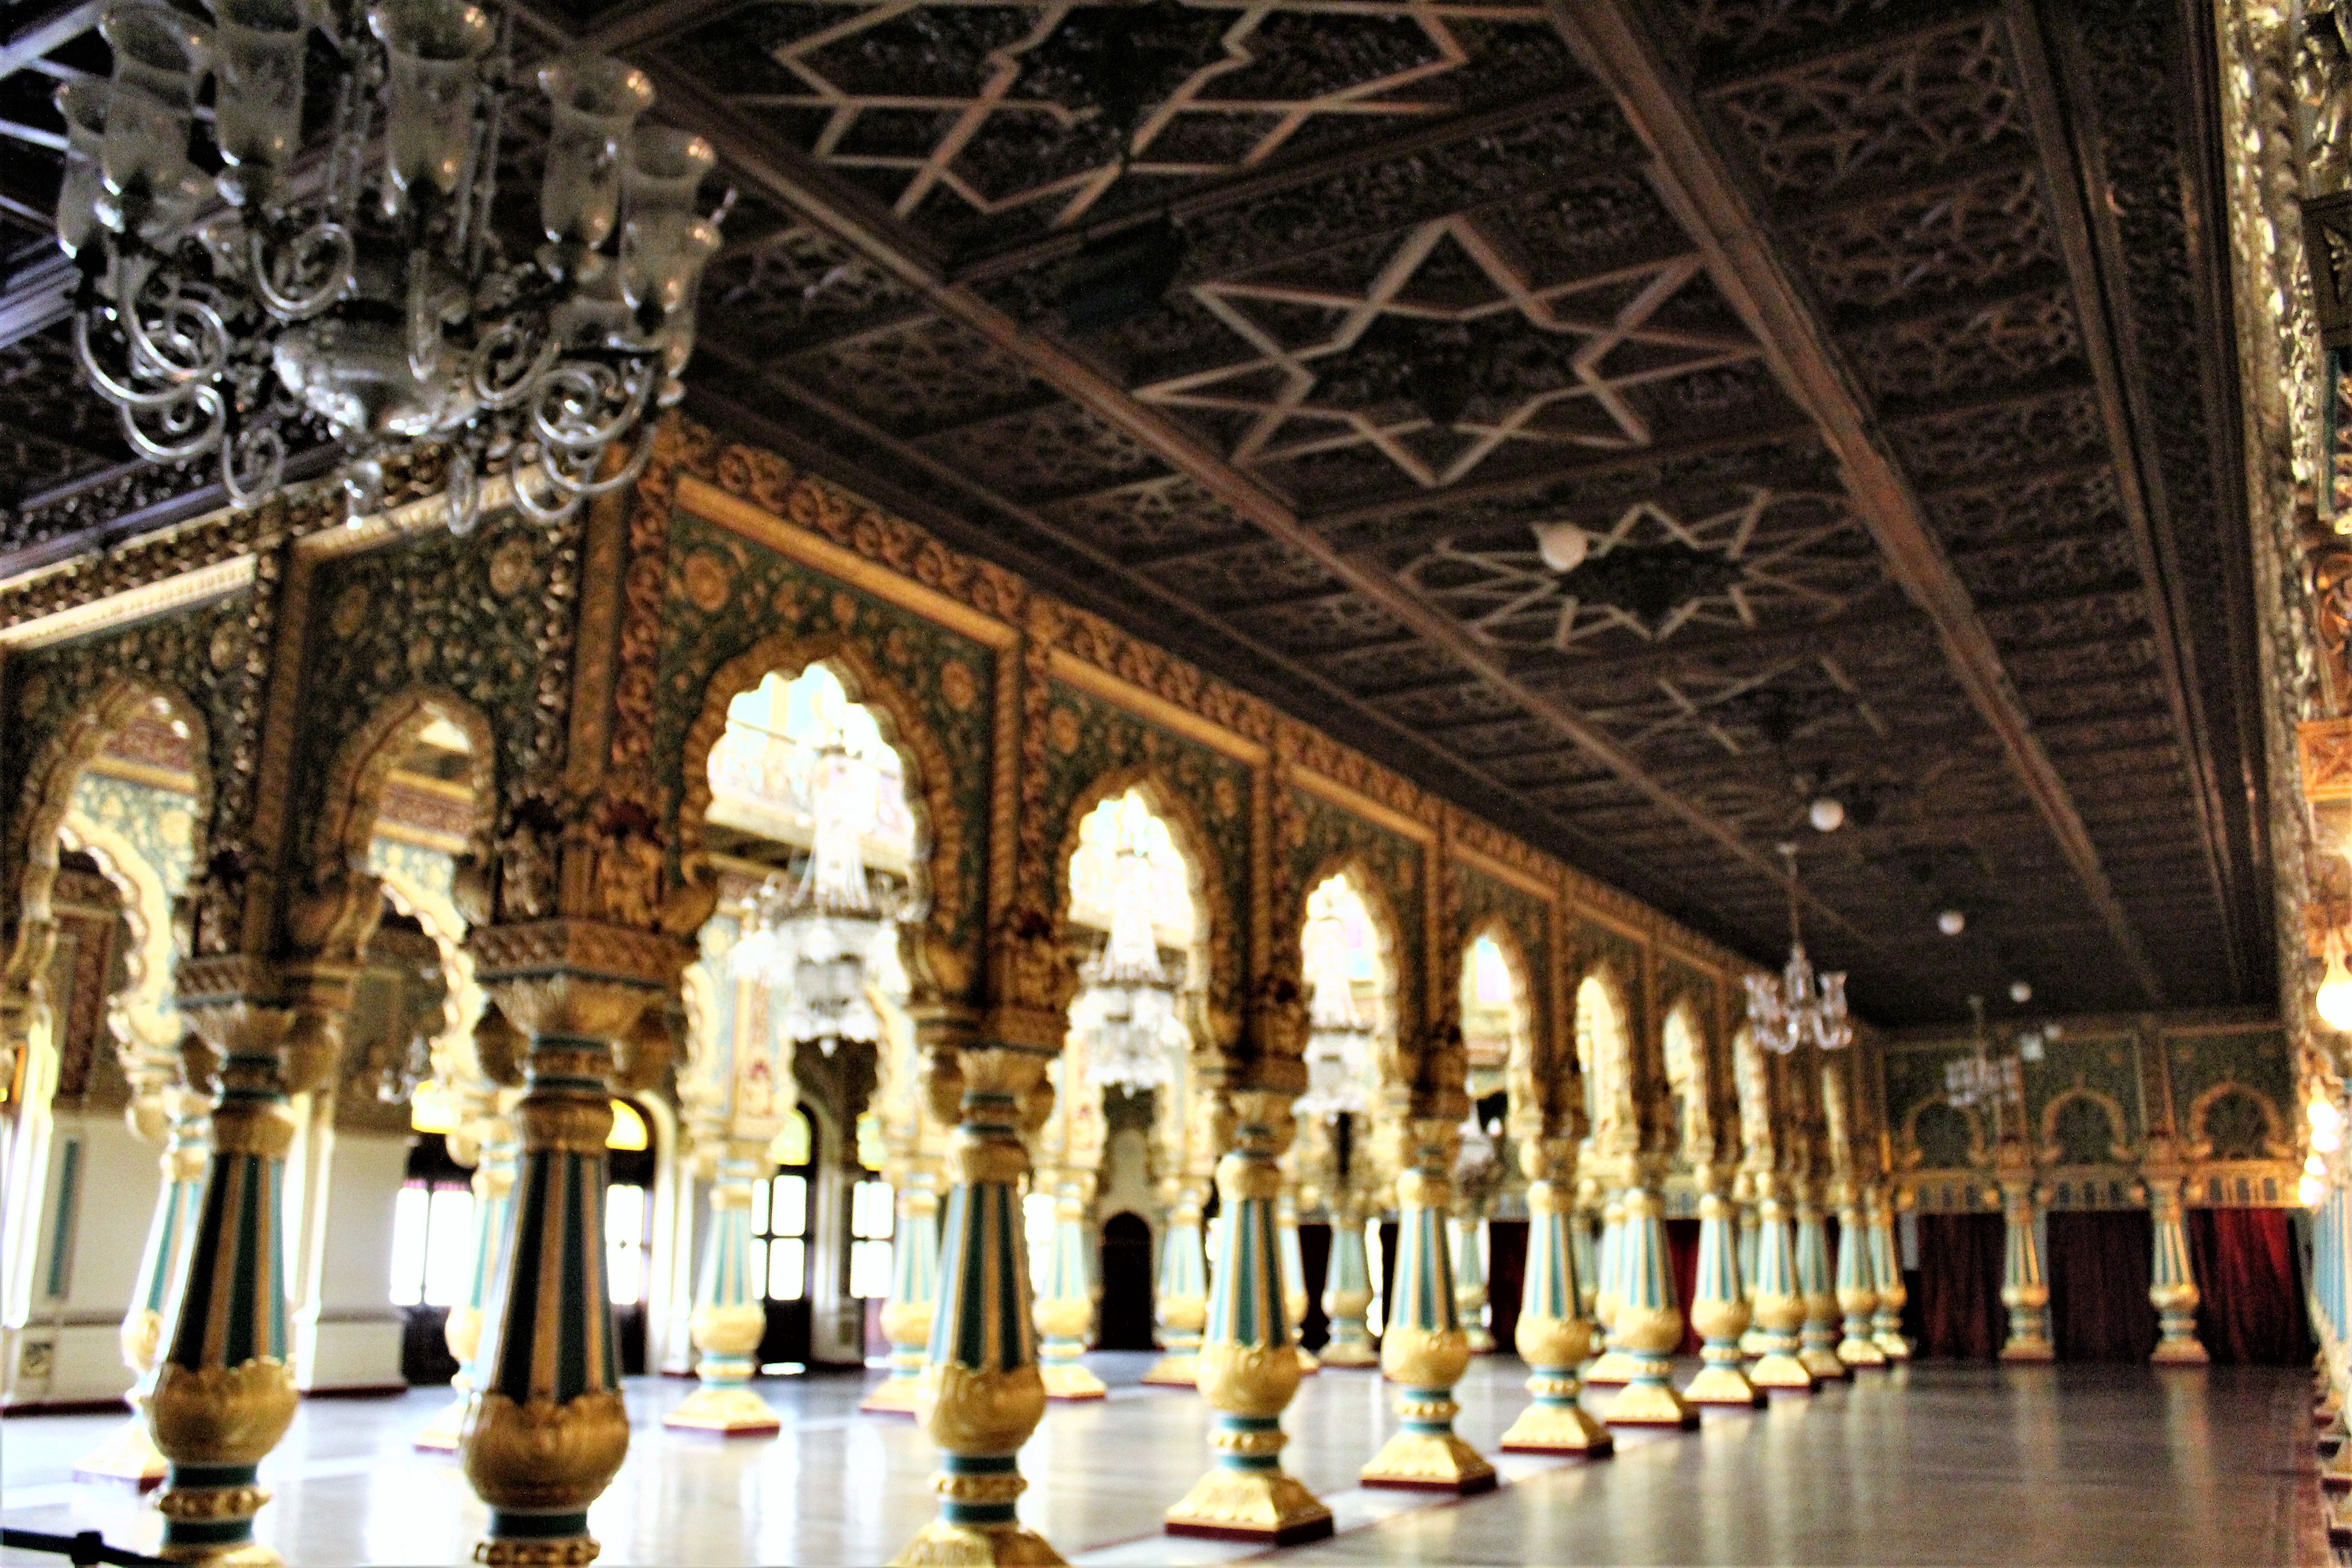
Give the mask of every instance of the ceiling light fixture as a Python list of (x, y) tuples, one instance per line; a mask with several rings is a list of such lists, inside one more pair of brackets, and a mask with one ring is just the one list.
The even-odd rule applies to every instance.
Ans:
[(1962, 910), (1956, 908), (1945, 910), (1938, 914), (1937, 921), (1939, 931), (1948, 937), (1958, 937), (1965, 931), (1967, 924), (1967, 914)]
[(1549, 570), (1561, 574), (1572, 573), (1587, 560), (1592, 541), (1588, 530), (1571, 522), (1553, 521), (1533, 525), (1540, 558)]
[(1808, 809), (1808, 820), (1817, 831), (1826, 834), (1836, 830), (1843, 826), (1846, 818), (1846, 809), (1843, 803), (1835, 797), (1824, 795), (1812, 800)]
[(1780, 1054), (1788, 1054), (1808, 1040), (1822, 1051), (1840, 1049), (1853, 1043), (1853, 1033), (1844, 994), (1846, 975), (1839, 971), (1816, 975), (1801, 944), (1796, 845), (1786, 842), (1777, 847), (1787, 864), (1791, 937), (1790, 954), (1780, 978), (1753, 973), (1745, 976), (1748, 1016), (1759, 1044)]

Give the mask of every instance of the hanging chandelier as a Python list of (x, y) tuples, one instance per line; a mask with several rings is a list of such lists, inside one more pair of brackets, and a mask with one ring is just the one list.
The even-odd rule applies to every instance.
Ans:
[(1309, 995), (1308, 1037), (1304, 1056), (1309, 1084), (1296, 1103), (1296, 1114), (1319, 1116), (1330, 1121), (1344, 1114), (1363, 1114), (1370, 1108), (1364, 1086), (1370, 1072), (1373, 1024), (1356, 1002), (1349, 970), (1346, 927), (1337, 913), (1326, 912), (1309, 918), (1302, 939), (1303, 961)]
[(1119, 809), (1119, 842), (1114, 857), (1109, 932), (1102, 948), (1080, 965), (1081, 992), (1073, 1005), (1075, 1027), (1085, 1047), (1087, 1076), (1098, 1089), (1117, 1086), (1135, 1094), (1173, 1081), (1175, 1058), (1190, 1048), (1190, 1036), (1179, 1014), (1179, 984), (1161, 963), (1151, 921), (1152, 867), (1144, 842), (1147, 816), (1141, 803), (1129, 797)]
[(1746, 977), (1748, 1018), (1759, 1045), (1784, 1055), (1809, 1042), (1822, 1050), (1836, 1050), (1851, 1045), (1853, 1034), (1844, 994), (1846, 975), (1842, 972), (1823, 973), (1817, 977), (1801, 944), (1796, 846), (1783, 843), (1778, 848), (1787, 863), (1791, 943), (1790, 956), (1780, 978), (1751, 973)]
[[(489, 475), (508, 474), (518, 506), (541, 521), (565, 516), (583, 499), (630, 484), (650, 454), (653, 409), (677, 402), (694, 339), (694, 292), (731, 199), (701, 215), (695, 195), (716, 158), (707, 141), (679, 130), (635, 124), (654, 98), (645, 74), (608, 56), (559, 58), (534, 73), (549, 113), (538, 216), (544, 240), (510, 254), (494, 227), (503, 132), (520, 121), (509, 19), (467, 0), (382, 0), (336, 10), (313, 0), (215, 0), (211, 28), (156, 0), (109, 0), (99, 26), (114, 56), (111, 79), (68, 81), (57, 95), (69, 131), (56, 226), (61, 248), (82, 267), (71, 331), (83, 375), (118, 411), (126, 439), (147, 459), (179, 464), (217, 454), (222, 484), (236, 505), (253, 506), (281, 484), (289, 445), (330, 435), (344, 450), (343, 477), (354, 521), (382, 506), (384, 458), (420, 445), (445, 447), (449, 526), (470, 531)], [(305, 74), (320, 41), (335, 58), (326, 146), (304, 153)], [(206, 178), (190, 151), (206, 77), (214, 82), (211, 140), (222, 171)], [(606, 452), (634, 430), (627, 460), (610, 472)]]
[[(2022, 1106), (2022, 1067), (2021, 1056), (1991, 1057), (1981, 995), (1968, 997), (1974, 1021), (1974, 1053), (1945, 1063), (1946, 1101), (1956, 1109), (1989, 1108), (1992, 1112), (1998, 1131), (2001, 1110), (2012, 1104)], [(2034, 1060), (2040, 1058), (2037, 1043)]]
[(733, 973), (765, 984), (776, 1005), (778, 1035), (791, 1047), (814, 1042), (827, 1058), (843, 1040), (877, 1042), (881, 1022), (866, 991), (884, 963), (880, 945), (895, 932), (895, 901), (876, 895), (864, 862), (861, 840), (875, 814), (874, 770), (848, 755), (835, 730), (816, 753), (812, 851), (806, 868), (797, 881), (770, 876), (756, 898), (749, 930), (732, 951)]

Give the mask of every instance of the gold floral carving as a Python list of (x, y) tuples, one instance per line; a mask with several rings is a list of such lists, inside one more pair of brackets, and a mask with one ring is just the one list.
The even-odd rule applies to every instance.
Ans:
[(191, 1368), (167, 1362), (162, 1369), (147, 1408), (157, 1448), (176, 1464), (227, 1466), (258, 1463), (275, 1447), (291, 1422), (299, 1399), (291, 1369), (277, 1358), (264, 1357), (233, 1365)]
[(702, 1351), (730, 1357), (746, 1356), (757, 1349), (767, 1325), (764, 1303), (751, 1301), (725, 1305), (709, 1304), (696, 1307), (691, 1314), (690, 1326), (694, 1344)]
[[(1197, 1358), (1196, 1384), (1212, 1407), (1244, 1416), (1277, 1417), (1294, 1398), (1303, 1373), (1292, 1345), (1244, 1344), (1213, 1340), (1202, 1344)], [(1279, 1433), (1271, 1434), (1279, 1448)]]
[(628, 1447), (629, 1426), (622, 1396), (616, 1390), (594, 1391), (565, 1402), (535, 1398), (523, 1405), (495, 1390), (478, 1394), (460, 1437), (466, 1475), (478, 1495), (493, 1508), (552, 1512), (583, 1510), (603, 1493), (621, 1466)]
[(943, 1450), (962, 1455), (1009, 1455), (1018, 1452), (1046, 1411), (1046, 1395), (1040, 1369), (1033, 1363), (1007, 1369), (977, 1370), (952, 1363), (932, 1363), (924, 1368), (917, 1397), (917, 1421)]

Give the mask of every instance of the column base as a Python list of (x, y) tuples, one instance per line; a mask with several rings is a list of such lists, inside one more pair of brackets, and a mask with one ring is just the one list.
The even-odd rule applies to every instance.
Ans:
[(1890, 1363), (1906, 1361), (1913, 1357), (1914, 1352), (1910, 1342), (1896, 1331), (1881, 1330), (1873, 1334), (1874, 1342)]
[(1318, 1356), (1322, 1366), (1346, 1368), (1376, 1367), (1379, 1363), (1378, 1352), (1367, 1342), (1334, 1341), (1329, 1342)]
[(1840, 1361), (1849, 1367), (1884, 1368), (1888, 1359), (1874, 1338), (1849, 1335), (1836, 1345), (1834, 1352)]
[(662, 1420), (667, 1428), (699, 1431), (727, 1436), (775, 1435), (781, 1431), (781, 1417), (756, 1392), (740, 1384), (704, 1384)]
[(1295, 1346), (1294, 1350), (1298, 1362), (1302, 1376), (1315, 1375), (1321, 1369), (1321, 1363), (1317, 1356), (1301, 1346)]
[(2331, 1547), (2340, 1548), (2352, 1546), (2352, 1516), (2348, 1516), (2332, 1502), (2326, 1505), (2325, 1510), (2327, 1517), (2327, 1533)]
[(1443, 1492), (1465, 1496), (1494, 1489), (1499, 1483), (1495, 1468), (1452, 1431), (1424, 1432), (1407, 1429), (1391, 1436), (1360, 1474), (1360, 1481), (1366, 1487)]
[(95, 1448), (76, 1462), (72, 1474), (76, 1481), (121, 1482), (142, 1493), (161, 1484), (168, 1472), (168, 1462), (154, 1446), (144, 1415), (135, 1414)]
[(1795, 1353), (1778, 1350), (1766, 1352), (1747, 1371), (1747, 1378), (1756, 1387), (1766, 1390), (1780, 1389), (1811, 1393), (1817, 1385), (1817, 1379)]
[(1100, 1400), (1107, 1396), (1107, 1386), (1096, 1373), (1083, 1364), (1074, 1362), (1046, 1362), (1041, 1367), (1041, 1376), (1048, 1400), (1068, 1402)]
[(1848, 1367), (1831, 1348), (1824, 1346), (1807, 1346), (1797, 1352), (1798, 1358), (1816, 1381), (1834, 1381), (1846, 1379), (1850, 1374)]
[(1171, 1535), (1234, 1540), (1280, 1547), (1328, 1538), (1335, 1531), (1333, 1514), (1299, 1480), (1278, 1468), (1256, 1470), (1219, 1467), (1205, 1474), (1164, 1517), (1164, 1531)]
[(892, 1568), (1059, 1568), (1066, 1561), (1041, 1537), (1017, 1523), (968, 1525), (935, 1521), (927, 1525), (892, 1562)]
[(1465, 1331), (1468, 1346), (1474, 1354), (1493, 1352), (1497, 1347), (1494, 1337), (1488, 1330), (1483, 1327), (1473, 1327)]
[(1698, 1415), (1662, 1376), (1628, 1384), (1610, 1405), (1603, 1420), (1611, 1426), (1669, 1427), (1685, 1430), (1696, 1430), (1700, 1424)]
[(2151, 1355), (2150, 1360), (2154, 1364), (2201, 1365), (2210, 1364), (2210, 1353), (2200, 1342), (2192, 1339), (2161, 1341)]
[(459, 1436), (468, 1403), (467, 1395), (460, 1394), (439, 1412), (412, 1440), (413, 1448), (422, 1452), (457, 1453), (461, 1447)]
[(1582, 1375), (1582, 1381), (1588, 1385), (1618, 1386), (1630, 1384), (1635, 1375), (1635, 1360), (1622, 1350), (1607, 1350)]
[(217, 1550), (197, 1545), (164, 1545), (157, 1549), (156, 1556), (160, 1561), (177, 1563), (202, 1563), (207, 1568), (287, 1568), (284, 1560), (273, 1551), (257, 1542), (247, 1542), (235, 1546)]
[(1734, 1407), (1759, 1408), (1769, 1405), (1769, 1396), (1758, 1389), (1736, 1364), (1716, 1364), (1704, 1367), (1680, 1394), (1687, 1404)]
[(1505, 1452), (1567, 1455), (1596, 1459), (1613, 1455), (1613, 1438), (1591, 1415), (1574, 1403), (1557, 1405), (1538, 1402), (1525, 1409), (1500, 1438), (1499, 1447)]
[(2004, 1345), (1999, 1353), (1999, 1359), (2004, 1362), (2025, 1363), (2050, 1363), (2055, 1360), (2054, 1347), (2046, 1340), (2013, 1341)]
[(1761, 1329), (1751, 1328), (1741, 1334), (1738, 1342), (1738, 1348), (1743, 1357), (1752, 1361), (1769, 1352), (1769, 1334)]
[(1188, 1351), (1166, 1354), (1147, 1372), (1140, 1380), (1145, 1384), (1159, 1386), (1196, 1387), (1197, 1384), (1198, 1352)]
[(860, 1403), (857, 1408), (862, 1413), (914, 1415), (917, 1398), (920, 1379), (915, 1375), (894, 1373), (874, 1388)]

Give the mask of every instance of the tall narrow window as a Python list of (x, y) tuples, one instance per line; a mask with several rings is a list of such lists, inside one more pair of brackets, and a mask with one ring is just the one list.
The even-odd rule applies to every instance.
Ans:
[(413, 1173), (396, 1195), (394, 1217), (389, 1300), (394, 1306), (446, 1308), (461, 1302), (469, 1286), (473, 1257), (472, 1213), (473, 1195), (463, 1173), (454, 1170), (425, 1174)]
[(849, 1295), (860, 1299), (885, 1299), (890, 1294), (894, 1216), (893, 1189), (887, 1182), (870, 1179), (858, 1181), (852, 1188), (850, 1222), (851, 1244)]
[(608, 1187), (605, 1223), (609, 1296), (615, 1305), (635, 1305), (644, 1300), (646, 1281), (646, 1247), (647, 1239), (649, 1198), (646, 1188), (633, 1184), (615, 1183)]
[(814, 1131), (805, 1110), (795, 1110), (788, 1120), (785, 1131), (770, 1145), (781, 1166), (775, 1176), (755, 1187), (751, 1218), (754, 1234), (754, 1268), (764, 1274), (768, 1299), (777, 1301), (799, 1301), (806, 1297), (811, 1185), (814, 1173)]

